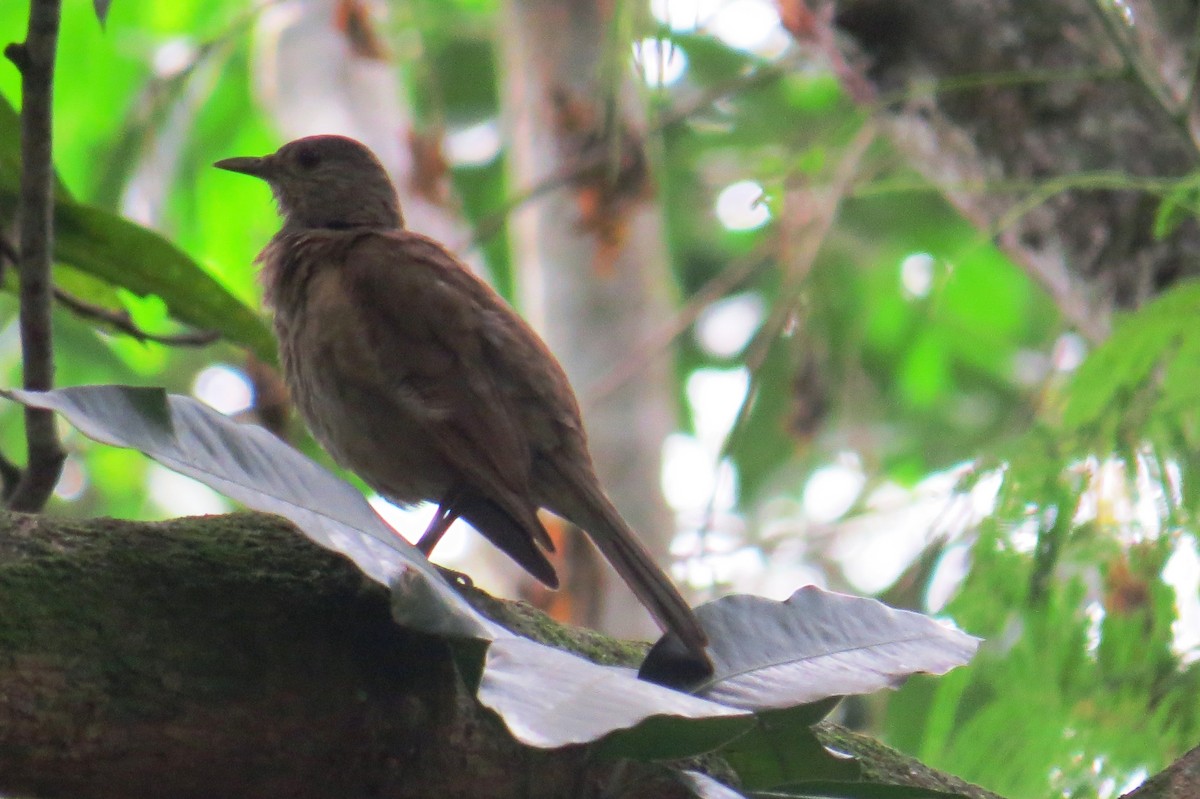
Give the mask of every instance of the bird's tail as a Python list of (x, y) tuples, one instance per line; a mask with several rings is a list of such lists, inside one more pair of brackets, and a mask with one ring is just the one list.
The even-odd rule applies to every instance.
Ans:
[(528, 519), (524, 525), (498, 504), (480, 495), (466, 494), (455, 503), (455, 508), (461, 516), (497, 547), (541, 582), (551, 588), (556, 589), (560, 586), (555, 571), (538, 542), (551, 542), (549, 537), (537, 516), (535, 509), (530, 511)]
[(584, 490), (588, 496), (581, 498), (580, 508), (551, 508), (582, 528), (649, 612), (661, 629), (675, 633), (689, 649), (705, 662), (709, 662), (705, 649), (709, 640), (693, 611), (669, 577), (657, 564), (609, 499), (597, 486), (594, 491)]

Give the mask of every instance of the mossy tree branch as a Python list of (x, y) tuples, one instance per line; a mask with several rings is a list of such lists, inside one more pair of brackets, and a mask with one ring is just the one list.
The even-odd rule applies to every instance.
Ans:
[[(280, 518), (251, 512), (150, 524), (103, 519), (78, 521), (0, 512), (0, 794), (54, 797), (289, 797), (366, 796), (595, 797), (618, 786), (621, 797), (686, 797), (660, 765), (624, 767), (590, 758), (586, 746), (543, 751), (516, 743), (495, 715), (476, 702), (459, 667), (478, 662), (478, 643), (445, 641), (401, 628), (391, 621), (387, 591), (362, 576), (347, 560), (311, 544)], [(823, 743), (857, 757), (867, 780), (957, 793), (977, 799), (999, 798), (862, 736), (825, 722), (816, 729)], [(554, 623), (522, 603), (504, 602), (468, 590), (476, 607), (521, 633), (608, 659), (638, 659), (642, 649)], [(1174, 777), (1137, 799), (1177, 799)]]

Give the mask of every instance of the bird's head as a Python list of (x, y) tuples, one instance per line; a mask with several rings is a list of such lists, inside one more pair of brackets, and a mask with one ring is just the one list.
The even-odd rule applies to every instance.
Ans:
[(215, 162), (214, 167), (261, 178), (269, 184), (285, 219), (285, 228), (300, 229), (324, 228), (341, 229), (360, 227), (403, 227), (403, 221), (395, 189), (384, 167), (368, 148), (352, 138), (331, 135), (320, 135), (298, 139), (286, 144), (273, 154), (260, 157), (236, 157)]

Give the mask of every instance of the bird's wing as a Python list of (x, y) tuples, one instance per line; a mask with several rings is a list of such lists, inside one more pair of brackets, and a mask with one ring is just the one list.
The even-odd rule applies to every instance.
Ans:
[(488, 329), (513, 314), (486, 285), (473, 276), (436, 242), (405, 231), (371, 233), (358, 239), (346, 256), (344, 278), (361, 314), (382, 379), (391, 386), (404, 411), (422, 420), (444, 459), (472, 489), (491, 499), (545, 545), (551, 544), (538, 520), (530, 488), (531, 446), (520, 408), (514, 407), (514, 394), (504, 384), (514, 378), (509, 353), (497, 353)]

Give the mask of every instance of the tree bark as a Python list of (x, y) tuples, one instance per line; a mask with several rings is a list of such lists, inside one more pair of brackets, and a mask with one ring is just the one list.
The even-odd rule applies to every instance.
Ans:
[(837, 4), (836, 26), (847, 62), (846, 83), (862, 102), (878, 108), (894, 144), (963, 214), (981, 227), (1056, 300), (1065, 317), (1093, 342), (1106, 336), (1114, 309), (1135, 307), (1179, 278), (1200, 273), (1194, 254), (1200, 246), (1200, 227), (1191, 216), (1168, 236), (1155, 235), (1155, 218), (1161, 197), (1198, 165), (1195, 32), (1200, 13), (1195, 4), (1129, 0), (1121, 4), (1090, 0), (976, 2), (972, 0), (846, 0)]
[(253, 513), (151, 524), (111, 521), (70, 522), (11, 515), (0, 519), (0, 792), (45, 797), (287, 797), (569, 796), (583, 767), (580, 751), (543, 752), (522, 747), (462, 688), (449, 643), (399, 628), (390, 621), (387, 591), (363, 578), (348, 561), (312, 546), (280, 519)]
[(1163, 771), (1147, 780), (1142, 786), (1127, 795), (1127, 799), (1194, 799), (1200, 795), (1200, 745), (1181, 757)]
[[(262, 514), (242, 513), (158, 523), (64, 520), (0, 513), (0, 794), (79, 799), (154, 796), (163, 799), (227, 796), (243, 799), (290, 797), (592, 797), (621, 781), (623, 797), (686, 796), (659, 766), (626, 767), (589, 760), (584, 746), (548, 751), (521, 746), (465, 686), (459, 666), (478, 662), (478, 644), (446, 641), (402, 629), (390, 621), (388, 592), (367, 580), (347, 561), (308, 542), (282, 519)], [(858, 757), (868, 780), (954, 791), (982, 799), (993, 796), (864, 737), (824, 723), (817, 734), (828, 745)], [(519, 603), (502, 603), (501, 614), (513, 618), (529, 611)], [(571, 629), (554, 628), (555, 641), (572, 640)]]

